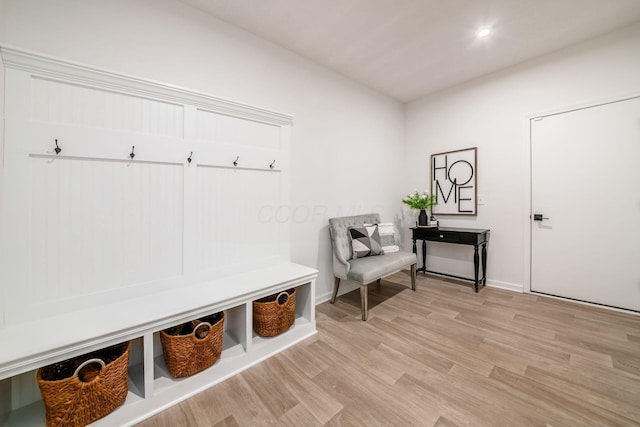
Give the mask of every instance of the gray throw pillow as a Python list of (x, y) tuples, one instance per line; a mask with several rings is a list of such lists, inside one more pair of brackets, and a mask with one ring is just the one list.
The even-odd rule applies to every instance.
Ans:
[(396, 240), (396, 234), (394, 224), (390, 222), (385, 223), (371, 224), (364, 224), (365, 228), (367, 226), (377, 225), (379, 231), (382, 248), (384, 253), (389, 253), (398, 252), (400, 249)]

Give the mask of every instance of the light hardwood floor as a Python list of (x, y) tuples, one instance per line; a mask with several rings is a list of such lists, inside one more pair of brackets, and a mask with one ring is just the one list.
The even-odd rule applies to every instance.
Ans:
[(248, 370), (143, 422), (139, 426), (254, 426), (259, 425), (326, 426), (575, 426), (640, 425), (640, 317), (538, 296), (484, 288), (476, 295), (469, 286), (419, 275), (415, 294), (408, 288), (409, 274), (399, 273), (384, 280), (381, 286), (371, 285), (369, 297), (369, 321), (361, 322), (358, 290), (339, 297), (335, 305), (324, 303), (317, 307), (318, 334)]

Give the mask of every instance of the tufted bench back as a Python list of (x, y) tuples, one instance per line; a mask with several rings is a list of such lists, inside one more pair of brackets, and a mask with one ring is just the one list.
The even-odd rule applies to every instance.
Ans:
[(338, 261), (344, 263), (352, 258), (352, 252), (351, 241), (348, 235), (348, 227), (359, 227), (365, 224), (376, 224), (380, 222), (380, 216), (376, 213), (371, 213), (369, 214), (357, 215), (353, 216), (333, 218), (329, 219), (329, 228), (331, 236), (333, 252)]

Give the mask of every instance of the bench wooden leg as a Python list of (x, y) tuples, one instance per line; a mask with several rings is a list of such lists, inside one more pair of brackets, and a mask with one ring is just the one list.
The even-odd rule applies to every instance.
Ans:
[(368, 292), (367, 285), (361, 285), (360, 287), (361, 303), (362, 320), (366, 322), (368, 315)]
[(414, 292), (416, 289), (416, 264), (412, 264), (411, 267), (411, 288)]
[(330, 302), (332, 304), (334, 304), (336, 299), (339, 287), (340, 282), (340, 278), (337, 278), (336, 276), (334, 283), (334, 287), (332, 295)]

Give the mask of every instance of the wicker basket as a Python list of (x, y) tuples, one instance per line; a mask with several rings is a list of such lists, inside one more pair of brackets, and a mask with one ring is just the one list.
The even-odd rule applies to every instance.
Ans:
[(224, 312), (220, 312), (185, 324), (162, 331), (160, 335), (165, 363), (170, 374), (176, 379), (193, 375), (211, 366), (219, 360), (222, 351), (223, 335)]
[(296, 306), (296, 293), (295, 289), (289, 289), (278, 294), (274, 294), (260, 299), (253, 302), (253, 327), (255, 332), (260, 335), (266, 337), (270, 337), (278, 335), (288, 330), (293, 324), (295, 320)]
[(84, 426), (107, 415), (125, 402), (128, 391), (128, 370), (130, 342), (109, 347), (89, 354), (57, 363), (41, 368), (37, 371), (37, 380), (46, 410), (46, 425), (50, 427), (55, 426), (75, 427)]

